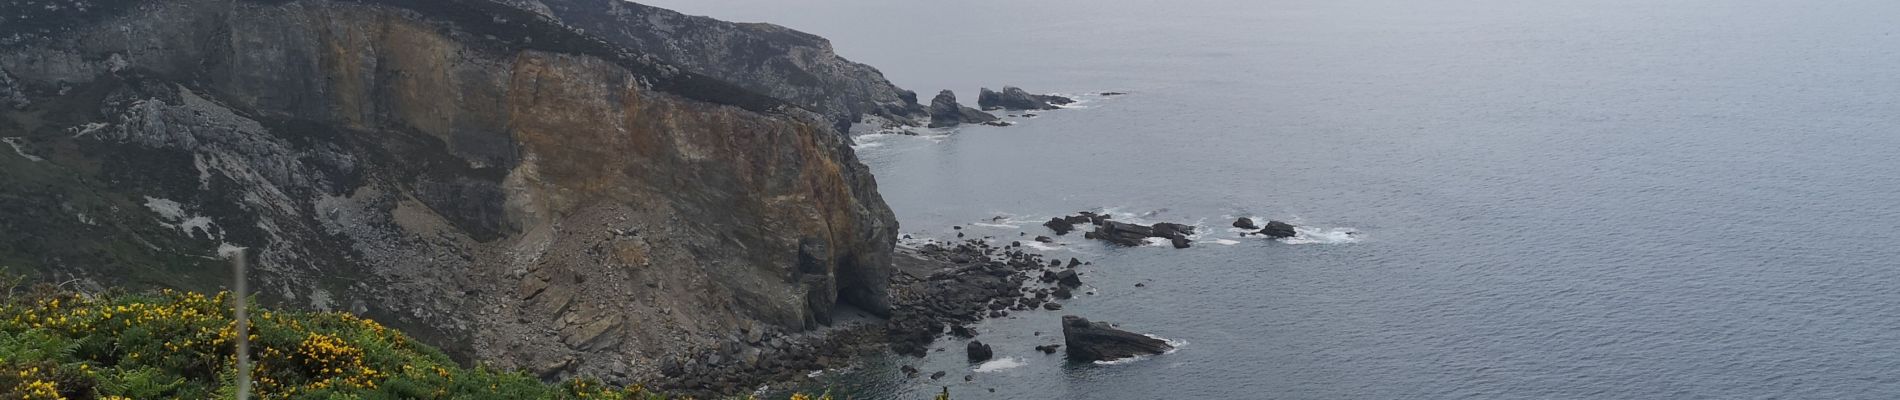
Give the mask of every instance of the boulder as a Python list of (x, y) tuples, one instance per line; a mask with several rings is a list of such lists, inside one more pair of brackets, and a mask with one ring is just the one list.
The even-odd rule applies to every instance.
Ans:
[(1189, 239), (1182, 237), (1170, 238), (1172, 246), (1177, 249), (1185, 249), (1191, 247), (1191, 242)]
[(1047, 236), (1038, 236), (1034, 238), (1034, 241), (1042, 243), (1054, 243), (1054, 239)]
[(1296, 236), (1295, 226), (1281, 221), (1270, 221), (1257, 233), (1272, 238), (1286, 238)]
[(994, 356), (992, 347), (979, 341), (971, 341), (966, 347), (968, 359), (972, 362), (979, 362), (991, 359)]
[(1058, 285), (1067, 288), (1072, 288), (1080, 286), (1082, 283), (1077, 273), (1073, 270), (1064, 270), (1057, 273), (1056, 276)]
[(1172, 349), (1172, 346), (1159, 339), (1118, 329), (1106, 323), (1094, 322), (1082, 317), (1071, 315), (1062, 318), (1064, 343), (1070, 361), (1077, 362), (1111, 361), (1131, 357), (1164, 353)]
[(1043, 226), (1048, 227), (1058, 235), (1065, 235), (1071, 231), (1073, 231), (1075, 223), (1063, 218), (1053, 218), (1049, 221), (1044, 223)]
[(1053, 354), (1062, 346), (1060, 345), (1050, 344), (1052, 345), (1044, 345), (1036, 346), (1035, 349), (1042, 352), (1046, 354)]
[(978, 100), (979, 107), (983, 110), (1044, 110), (1059, 109), (1061, 105), (1074, 103), (1073, 99), (1060, 96), (1031, 94), (1019, 88), (1011, 86), (1005, 86), (1001, 92), (993, 91), (987, 88), (981, 89)]
[(1243, 229), (1261, 229), (1251, 218), (1241, 217), (1232, 224), (1233, 227)]

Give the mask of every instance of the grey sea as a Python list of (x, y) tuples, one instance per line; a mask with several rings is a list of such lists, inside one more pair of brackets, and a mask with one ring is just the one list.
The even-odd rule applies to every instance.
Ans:
[[(924, 359), (891, 356), (818, 377), (854, 398), (926, 398), (946, 386), (958, 399), (1900, 399), (1900, 3), (1892, 0), (1356, 0), (994, 1), (840, 0), (810, 1), (660, 0), (652, 4), (731, 20), (772, 22), (826, 36), (845, 57), (879, 67), (895, 82), (925, 95), (949, 87), (972, 105), (981, 86), (1079, 95), (1081, 106), (1013, 120), (1016, 127), (967, 127), (923, 136), (861, 136), (856, 146), (908, 235), (949, 240), (954, 226), (1004, 241), (1049, 234), (1038, 222), (1080, 209), (1111, 212), (1126, 220), (1198, 224), (1202, 232), (1193, 248), (1113, 248), (1072, 235), (1040, 251), (1094, 261), (1082, 270), (1090, 291), (1059, 312), (1023, 312), (977, 326), (999, 360), (972, 365), (957, 338), (937, 342), (945, 351)], [(1031, 347), (1059, 341), (1060, 314), (1082, 315), (1182, 343), (1177, 352), (1118, 364), (1071, 364)], [(1296, 222), (1303, 234), (1286, 242), (1240, 236), (1227, 225), (1240, 216)], [(901, 376), (904, 363), (949, 374), (942, 381)]]

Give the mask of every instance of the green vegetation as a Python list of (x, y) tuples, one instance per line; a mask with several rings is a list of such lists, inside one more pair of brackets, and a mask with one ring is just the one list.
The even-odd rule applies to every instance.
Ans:
[[(0, 301), (0, 399), (227, 399), (236, 397), (236, 334), (226, 292), (213, 295), (167, 290), (148, 295), (85, 295), (56, 290), (44, 285), (25, 292), (8, 291)], [(585, 378), (549, 384), (519, 372), (480, 367), (463, 369), (439, 351), (376, 322), (343, 313), (302, 313), (255, 309), (248, 335), (250, 342), (255, 399), (668, 399), (639, 386), (615, 388)], [(794, 400), (810, 400), (812, 396), (794, 395)]]

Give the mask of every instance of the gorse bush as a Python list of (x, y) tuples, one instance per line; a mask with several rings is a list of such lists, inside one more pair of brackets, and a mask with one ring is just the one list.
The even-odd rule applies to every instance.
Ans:
[[(0, 399), (226, 399), (236, 397), (237, 333), (226, 293), (211, 295), (166, 290), (153, 295), (114, 295), (92, 296), (40, 289), (30, 294), (0, 299)], [(300, 313), (253, 310), (247, 339), (251, 342), (253, 399), (667, 399), (640, 386), (614, 388), (587, 378), (549, 384), (516, 371), (501, 371), (484, 367), (462, 368), (439, 351), (373, 321), (342, 313)]]

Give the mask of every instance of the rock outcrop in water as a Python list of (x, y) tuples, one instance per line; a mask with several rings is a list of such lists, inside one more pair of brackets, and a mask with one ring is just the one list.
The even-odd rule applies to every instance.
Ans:
[(1062, 317), (1064, 343), (1070, 361), (1077, 362), (1112, 361), (1132, 357), (1165, 353), (1174, 348), (1165, 341), (1144, 335), (1118, 329), (1107, 323), (1090, 321), (1082, 317), (1070, 315)]
[(971, 341), (966, 346), (966, 354), (969, 361), (974, 362), (980, 362), (990, 360), (994, 355), (992, 347), (979, 341)]
[[(621, 381), (657, 375), (667, 362), (712, 349), (722, 355), (688, 364), (755, 362), (765, 345), (738, 333), (760, 324), (791, 333), (826, 325), (839, 303), (885, 314), (895, 222), (869, 173), (834, 129), (838, 116), (893, 111), (910, 106), (871, 70), (836, 59), (819, 39), (775, 27), (716, 23), (616, 1), (508, 0), (546, 7), (519, 8), (483, 0), (100, 0), (27, 2), (0, 7), (0, 94), (12, 107), (0, 111), (0, 134), (29, 158), (0, 149), (0, 263), (85, 287), (114, 285), (214, 290), (230, 280), (218, 256), (250, 247), (259, 257), (251, 276), (265, 302), (310, 309), (351, 311), (385, 321), (464, 358), (529, 369), (545, 377), (585, 374)], [(715, 62), (721, 56), (760, 61), (759, 67)]]
[(1022, 89), (1007, 85), (1001, 92), (993, 91), (987, 88), (982, 88), (979, 95), (978, 102), (979, 107), (984, 111), (1003, 110), (1047, 110), (1060, 109), (1062, 105), (1073, 104), (1074, 100), (1066, 97), (1051, 95), (1038, 95), (1028, 93)]
[(944, 90), (934, 97), (929, 108), (930, 122), (927, 126), (933, 128), (951, 127), (963, 124), (978, 124), (998, 121), (999, 118), (991, 114), (961, 105), (957, 100), (953, 92), (949, 90)]
[(1187, 237), (1194, 234), (1194, 227), (1186, 225), (1171, 223), (1157, 223), (1150, 226), (1112, 221), (1102, 221), (1095, 230), (1086, 234), (1086, 238), (1106, 241), (1123, 246), (1139, 246), (1145, 244), (1147, 238), (1165, 238), (1177, 248), (1186, 248), (1190, 246), (1191, 240)]
[(1296, 236), (1297, 232), (1294, 225), (1280, 221), (1269, 221), (1257, 234), (1263, 235), (1273, 239), (1287, 238)]

